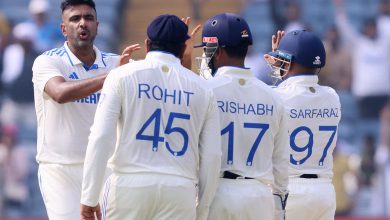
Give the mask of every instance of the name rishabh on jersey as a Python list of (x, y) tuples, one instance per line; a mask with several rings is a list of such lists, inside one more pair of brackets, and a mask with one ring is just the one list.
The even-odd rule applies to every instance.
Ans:
[[(284, 156), (273, 154), (281, 148), (287, 150), (286, 146), (287, 142), (279, 131), (284, 113), (284, 109), (278, 96), (268, 85), (257, 79), (249, 69), (227, 66), (219, 68), (214, 78), (207, 81), (213, 89), (217, 102), (221, 123), (222, 149), (221, 176), (224, 171), (230, 171), (239, 175), (254, 178), (271, 185), (274, 179), (285, 179), (288, 177), (273, 176), (280, 174), (273, 173), (273, 166), (278, 168), (282, 164), (286, 162), (281, 158)], [(286, 163), (284, 169), (288, 169)]]
[(316, 174), (321, 177), (330, 178), (333, 176), (333, 159), (332, 154), (336, 144), (337, 138), (338, 126), (341, 116), (341, 111), (339, 98), (336, 92), (330, 87), (318, 85), (318, 75), (300, 75), (287, 78), (274, 90), (279, 93), (284, 103), (286, 109), (287, 127), (289, 134), (290, 164), (289, 173), (290, 177), (295, 177), (304, 174)]
[(63, 47), (44, 52), (35, 61), (33, 67), (33, 77), (35, 104), (38, 122), (38, 144), (37, 161), (42, 162), (51, 163), (51, 162), (68, 164), (83, 163), (89, 135), (97, 105), (101, 95), (100, 91), (78, 100), (72, 102), (61, 104), (57, 103), (44, 92), (44, 88), (49, 79), (56, 77), (62, 77), (67, 81), (74, 81), (92, 78), (102, 74), (108, 73), (112, 69), (118, 66), (119, 62), (119, 56), (114, 54), (106, 53), (100, 51), (95, 46), (96, 59), (93, 65), (89, 67), (83, 64), (71, 51), (65, 42)]

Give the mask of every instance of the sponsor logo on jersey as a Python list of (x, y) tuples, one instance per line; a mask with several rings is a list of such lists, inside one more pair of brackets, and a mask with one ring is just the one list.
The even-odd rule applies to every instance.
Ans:
[(97, 104), (99, 101), (101, 94), (101, 93), (94, 93), (86, 97), (75, 101), (77, 103), (95, 104)]
[(321, 65), (321, 63), (320, 56), (316, 56), (315, 59), (316, 60), (312, 63), (315, 65)]
[(303, 119), (310, 118), (331, 118), (333, 117), (338, 118), (339, 116), (339, 109), (337, 108), (325, 108), (323, 109), (291, 109), (290, 112), (290, 118), (296, 119), (300, 119), (305, 118)]
[(219, 110), (223, 113), (240, 114), (249, 115), (247, 114), (258, 115), (268, 115), (272, 116), (273, 114), (274, 107), (275, 106), (266, 104), (258, 103), (242, 103), (230, 101), (222, 101), (218, 100), (217, 102)]
[(78, 75), (74, 72), (72, 72), (69, 76), (70, 79), (79, 79)]

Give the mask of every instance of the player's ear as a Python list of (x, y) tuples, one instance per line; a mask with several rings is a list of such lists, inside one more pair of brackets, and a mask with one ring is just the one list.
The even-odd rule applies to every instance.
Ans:
[(226, 54), (223, 53), (225, 53), (224, 49), (220, 47), (218, 47), (215, 52), (213, 58), (214, 56), (214, 58), (219, 60), (219, 59)]
[(65, 38), (67, 37), (67, 33), (66, 28), (64, 23), (62, 21), (60, 28), (61, 26), (61, 29), (62, 33)]
[(184, 43), (183, 43), (179, 53), (179, 57), (181, 60), (184, 56), (185, 51), (187, 47), (188, 46)]
[(151, 41), (149, 39), (145, 39), (145, 41), (144, 41), (146, 53), (148, 53), (150, 50)]

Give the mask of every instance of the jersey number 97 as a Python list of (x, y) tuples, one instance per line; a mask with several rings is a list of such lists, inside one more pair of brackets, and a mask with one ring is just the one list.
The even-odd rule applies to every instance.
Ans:
[[(295, 158), (294, 158), (292, 154), (290, 154), (290, 163), (294, 164), (295, 165), (299, 165), (305, 163), (307, 160), (312, 154), (314, 143), (314, 135), (311, 129), (305, 126), (301, 126), (293, 130), (293, 131), (290, 136), (290, 146), (293, 151), (298, 152), (306, 152), (306, 154), (303, 158), (299, 160)], [(318, 166), (323, 166), (323, 163), (327, 155), (329, 147), (330, 147), (334, 139), (337, 130), (337, 126), (319, 126), (318, 130), (321, 132), (331, 132), (331, 135), (323, 149), (322, 155), (318, 163), (320, 165)], [(308, 136), (308, 140), (305, 146), (297, 146), (296, 142), (296, 138), (298, 134), (304, 134), (305, 132)]]

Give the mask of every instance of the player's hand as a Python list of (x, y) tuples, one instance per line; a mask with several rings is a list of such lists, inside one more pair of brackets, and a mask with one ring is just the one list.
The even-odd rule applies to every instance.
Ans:
[[(182, 65), (189, 69), (191, 69), (192, 65), (192, 54), (194, 43), (194, 39), (196, 35), (199, 31), (201, 29), (201, 25), (199, 23), (193, 30), (188, 33), (188, 34), (190, 37), (186, 42), (186, 49), (183, 56), (182, 61)], [(189, 27), (191, 23), (191, 18), (189, 17), (184, 18), (180, 19)]]
[(276, 35), (272, 35), (272, 51), (276, 51), (278, 47), (281, 40), (285, 33), (284, 31), (278, 30)]
[(120, 57), (120, 62), (119, 64), (120, 66), (128, 63), (130, 59), (133, 52), (141, 49), (140, 45), (138, 44), (133, 44), (133, 45), (126, 47), (123, 51)]
[[(191, 50), (191, 52), (194, 44), (194, 38), (195, 36), (199, 31), (201, 27), (201, 25), (199, 24), (191, 31), (190, 31), (188, 35), (191, 37), (186, 41), (187, 49), (190, 45)], [(182, 18), (182, 20), (189, 28), (191, 23), (191, 18), (189, 17), (185, 17), (187, 18)]]
[(98, 204), (97, 206), (93, 207), (92, 207), (85, 205), (81, 204), (81, 220), (95, 220), (95, 215), (96, 213), (97, 220), (101, 220), (101, 214), (100, 205)]

